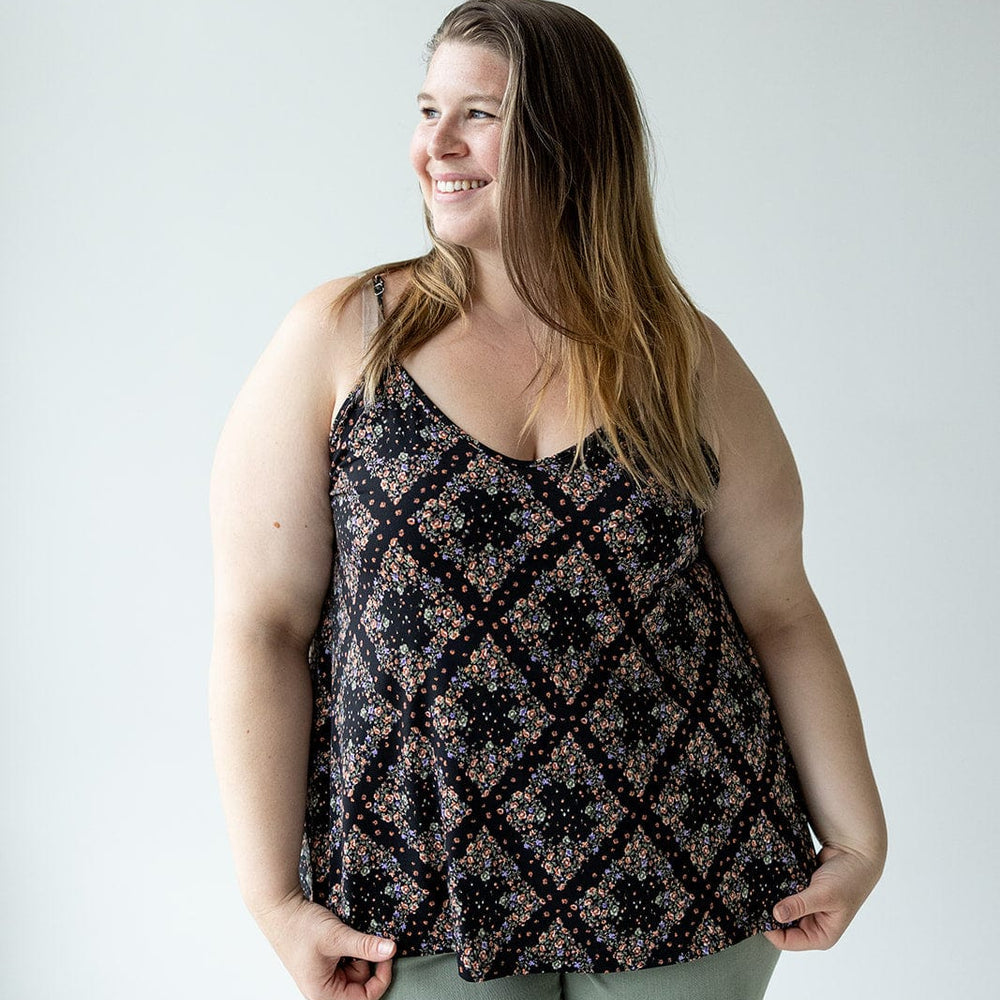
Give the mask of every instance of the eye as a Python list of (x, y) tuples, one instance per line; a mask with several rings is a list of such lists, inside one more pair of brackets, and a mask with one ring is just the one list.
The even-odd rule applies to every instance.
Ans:
[(496, 118), (496, 116), (482, 110), (474, 109), (469, 112), (471, 118), (479, 120), (491, 119)]
[(420, 116), (425, 119), (434, 119), (438, 114), (437, 110), (428, 106), (421, 106), (419, 109)]

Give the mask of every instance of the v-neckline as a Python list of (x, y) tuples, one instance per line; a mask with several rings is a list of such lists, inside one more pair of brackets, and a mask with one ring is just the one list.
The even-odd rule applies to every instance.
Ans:
[[(560, 460), (575, 452), (577, 445), (574, 443), (552, 454), (532, 459), (521, 459), (506, 454), (486, 444), (465, 430), (434, 401), (401, 362), (395, 360), (392, 364), (412, 391), (417, 396), (432, 415), (452, 429), (454, 433), (467, 441), (477, 449), (508, 463), (524, 467), (538, 466)], [(600, 434), (599, 429), (595, 429), (583, 439), (584, 448)]]

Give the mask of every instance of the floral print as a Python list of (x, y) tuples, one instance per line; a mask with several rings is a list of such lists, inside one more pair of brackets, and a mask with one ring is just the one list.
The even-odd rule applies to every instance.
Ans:
[(510, 459), (481, 445), (449, 420), (399, 364), (391, 367), (370, 407), (355, 389), (337, 416), (330, 436), (331, 506), (336, 535), (330, 586), (309, 654), (314, 700), (306, 824), (300, 872), (306, 893), (360, 930), (395, 938), (400, 956), (456, 951), (462, 978), (473, 980), (540, 971), (624, 971), (697, 958), (772, 926), (772, 905), (807, 884), (816, 859), (794, 766), (752, 648), (702, 547), (702, 517), (694, 506), (660, 487), (639, 488), (594, 433), (574, 466), (573, 449), (533, 462)]

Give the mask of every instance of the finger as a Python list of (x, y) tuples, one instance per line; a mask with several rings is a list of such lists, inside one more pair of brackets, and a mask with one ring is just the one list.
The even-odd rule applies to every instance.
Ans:
[(812, 950), (822, 946), (817, 944), (809, 934), (801, 928), (791, 928), (764, 932), (767, 939), (778, 949), (784, 951), (795, 951)]
[(811, 913), (802, 918), (796, 926), (776, 929), (770, 932), (765, 932), (775, 945), (783, 950), (825, 950), (833, 946), (843, 934), (849, 922), (849, 917), (843, 912), (835, 912), (825, 910), (818, 913)]
[(365, 983), (372, 976), (370, 963), (366, 960), (352, 959), (350, 960), (345, 960), (340, 964), (348, 983)]
[(343, 924), (338, 922), (331, 931), (328, 940), (328, 944), (331, 954), (374, 962), (381, 962), (391, 957), (395, 950), (395, 944), (391, 940), (368, 934), (363, 934)]
[(773, 910), (774, 919), (780, 923), (787, 924), (801, 919), (810, 914), (823, 912), (830, 908), (831, 902), (828, 894), (823, 888), (811, 885), (805, 889), (778, 902)]
[(366, 1000), (378, 1000), (386, 991), (391, 983), (392, 975), (392, 961), (384, 961), (376, 964), (375, 969), (375, 975), (365, 984)]

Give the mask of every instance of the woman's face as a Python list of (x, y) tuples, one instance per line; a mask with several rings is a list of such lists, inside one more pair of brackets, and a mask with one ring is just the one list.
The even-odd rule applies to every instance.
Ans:
[(420, 118), (409, 151), (437, 237), (478, 251), (498, 249), (498, 217), (497, 182), (501, 142), (500, 104), (508, 81), (508, 61), (485, 47), (457, 42), (443, 42), (433, 54), (418, 102)]

